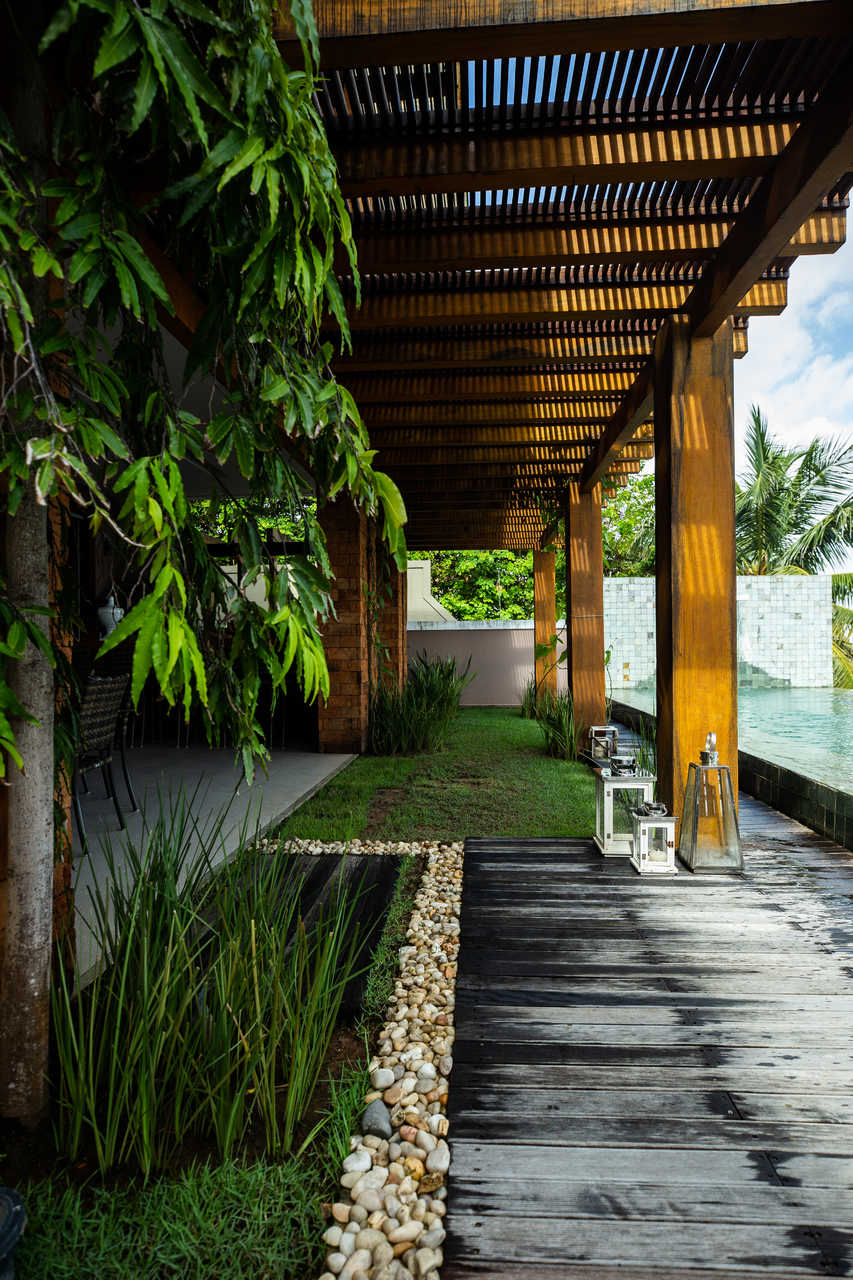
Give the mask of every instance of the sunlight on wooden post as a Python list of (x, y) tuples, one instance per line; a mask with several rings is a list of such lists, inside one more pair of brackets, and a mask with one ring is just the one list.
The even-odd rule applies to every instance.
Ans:
[(365, 514), (343, 496), (324, 507), (321, 517), (334, 579), (332, 588), (335, 616), (330, 616), (323, 627), (323, 640), (330, 678), (329, 699), (320, 698), (318, 710), (318, 749), (322, 752), (362, 752), (366, 747), (368, 712), (368, 623), (365, 593), (368, 573), (367, 524)]
[(590, 493), (582, 493), (577, 484), (568, 487), (566, 503), (566, 616), (569, 686), (573, 694), (576, 719), (586, 731), (591, 725), (604, 723), (605, 707), (602, 518), (600, 485), (596, 485)]
[(657, 575), (657, 700), (659, 797), (680, 817), (688, 763), (697, 758), (708, 731), (716, 731), (720, 760), (731, 767), (735, 797), (737, 793), (737, 694), (733, 423), (732, 328), (729, 320), (710, 338), (691, 339), (688, 320), (676, 316), (658, 334), (655, 353), (655, 423)]
[[(555, 555), (553, 551), (533, 551), (534, 587), (534, 644), (537, 649), (542, 645), (549, 645), (556, 633), (556, 600)], [(556, 651), (535, 659), (535, 675), (537, 691), (537, 702), (547, 690), (556, 695), (557, 686)]]

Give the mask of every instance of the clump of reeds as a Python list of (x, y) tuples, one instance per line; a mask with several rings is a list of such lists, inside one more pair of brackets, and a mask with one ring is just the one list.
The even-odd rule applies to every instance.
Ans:
[(425, 653), (419, 653), (409, 667), (407, 680), (402, 687), (381, 683), (375, 690), (371, 700), (368, 737), (370, 751), (376, 755), (412, 754), (440, 749), (446, 737), (447, 731), (458, 711), (461, 692), (474, 677), (470, 673), (471, 657), (462, 672), (458, 671), (455, 658), (428, 657)]
[(536, 720), (544, 736), (546, 753), (550, 756), (569, 761), (576, 760), (581, 747), (583, 732), (583, 725), (575, 714), (572, 695), (570, 691), (555, 694), (546, 689), (540, 691), (536, 712)]
[(72, 1159), (91, 1146), (101, 1171), (135, 1159), (144, 1173), (163, 1167), (190, 1136), (213, 1143), (222, 1156), (230, 1156), (252, 1125), (270, 1154), (291, 1152), (324, 1064), (346, 984), (355, 966), (359, 940), (352, 924), (356, 895), (346, 893), (340, 877), (329, 901), (307, 928), (298, 915), (302, 879), (244, 837), (236, 857), (214, 870), (213, 862), (220, 851), (222, 817), (202, 832), (181, 798), (163, 809), (139, 844), (129, 838), (119, 854), (105, 847), (107, 878), (93, 891), (93, 935), (100, 958), (94, 979), (80, 992), (81, 963), (70, 978), (61, 971), (53, 991), (52, 1013), (56, 1058), (57, 1137), (61, 1149)]

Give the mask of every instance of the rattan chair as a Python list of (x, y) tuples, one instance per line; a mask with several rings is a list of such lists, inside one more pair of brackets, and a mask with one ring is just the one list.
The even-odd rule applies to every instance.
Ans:
[[(120, 827), (126, 828), (125, 818), (118, 800), (112, 769), (113, 750), (123, 735), (129, 708), (127, 697), (129, 678), (127, 672), (100, 675), (92, 671), (86, 682), (79, 718), (80, 742), (72, 785), (72, 801), (82, 845), (86, 847), (87, 839), (79, 792), (80, 783), (87, 790), (85, 775), (96, 768), (102, 770), (107, 795), (112, 801)], [(122, 741), (120, 747), (125, 779), (135, 811), (137, 807), (127, 770)]]

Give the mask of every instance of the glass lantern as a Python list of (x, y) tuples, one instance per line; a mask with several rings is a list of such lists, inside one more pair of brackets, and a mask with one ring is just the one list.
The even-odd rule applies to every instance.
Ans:
[(598, 763), (608, 761), (618, 750), (618, 729), (614, 726), (600, 725), (591, 727), (589, 731), (589, 754), (592, 760)]
[(666, 804), (647, 802), (632, 812), (633, 840), (631, 863), (640, 874), (677, 874), (675, 862), (675, 828), (678, 818), (667, 813)]
[(740, 872), (744, 868), (730, 769), (719, 763), (715, 734), (708, 733), (705, 750), (700, 752), (700, 763), (689, 763), (678, 857), (694, 872)]
[(633, 811), (653, 799), (656, 776), (638, 773), (634, 758), (612, 756), (608, 765), (597, 770), (596, 783), (596, 824), (595, 841), (604, 857), (631, 857), (633, 843)]

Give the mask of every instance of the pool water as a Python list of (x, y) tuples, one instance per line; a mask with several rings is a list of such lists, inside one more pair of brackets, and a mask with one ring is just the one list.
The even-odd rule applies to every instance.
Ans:
[[(740, 749), (840, 790), (853, 793), (853, 691), (830, 688), (744, 689), (738, 691)], [(649, 712), (655, 709), (654, 691), (622, 690), (618, 699)]]

